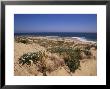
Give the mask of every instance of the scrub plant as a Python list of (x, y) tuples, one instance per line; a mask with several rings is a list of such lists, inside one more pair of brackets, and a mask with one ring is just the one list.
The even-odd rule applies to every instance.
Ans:
[(19, 59), (19, 63), (23, 65), (25, 64), (30, 65), (31, 65), (32, 62), (35, 63), (43, 58), (43, 56), (42, 52), (38, 51), (40, 52), (31, 52), (23, 54)]
[(81, 55), (80, 54), (81, 52), (79, 48), (65, 47), (57, 46), (59, 47), (55, 47), (47, 49), (49, 51), (52, 53), (57, 53), (61, 55), (63, 55), (63, 53), (66, 53), (66, 57), (65, 55), (64, 58), (63, 58), (65, 62), (65, 63), (69, 68), (71, 72), (76, 72), (74, 71), (80, 67), (80, 63)]

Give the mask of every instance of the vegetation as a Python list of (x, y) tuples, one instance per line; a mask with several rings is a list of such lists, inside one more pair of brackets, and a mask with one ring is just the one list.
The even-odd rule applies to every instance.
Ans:
[(42, 59), (43, 57), (43, 56), (42, 52), (38, 51), (40, 52), (30, 52), (22, 55), (19, 59), (19, 63), (23, 65), (25, 64), (30, 65), (31, 65), (31, 62), (36, 63), (37, 61)]
[(63, 58), (65, 61), (65, 63), (69, 68), (71, 72), (76, 72), (74, 71), (80, 67), (80, 61), (79, 61), (81, 58), (80, 51), (81, 53), (80, 49), (76, 48), (75, 49), (71, 47), (67, 48), (63, 47), (56, 47), (48, 49), (51, 53), (60, 53), (58, 54), (63, 55), (63, 53), (66, 53), (67, 56), (63, 56), (65, 57)]
[(61, 53), (66, 52), (66, 48), (65, 47), (55, 46), (57, 47), (52, 47), (47, 49), (47, 51), (48, 51), (52, 53), (57, 53), (61, 55)]
[(80, 67), (80, 61), (79, 61), (81, 58), (80, 52), (81, 53), (80, 49), (76, 48), (78, 49), (70, 48), (69, 48), (67, 52), (68, 57), (66, 58), (69, 58), (65, 60), (66, 65), (68, 66), (71, 72), (76, 72), (74, 71)]
[(43, 56), (44, 58), (45, 56), (44, 52), (39, 51), (37, 52), (30, 52), (22, 55), (19, 59), (19, 63), (23, 65), (25, 64), (30, 65), (31, 65), (31, 63), (37, 64), (38, 60), (40, 63), (39, 71), (43, 73), (43, 76), (46, 76), (46, 73), (47, 69), (45, 64), (43, 60)]
[(17, 43), (22, 43), (26, 44), (30, 43), (28, 39), (25, 37), (16, 37), (15, 40)]
[(91, 56), (91, 52), (90, 51), (85, 49), (85, 50), (82, 51), (84, 52), (86, 56)]
[[(85, 57), (90, 58), (92, 54), (91, 53), (90, 49), (92, 48), (90, 47), (95, 47), (96, 50), (97, 48), (97, 46), (95, 45), (91, 45), (79, 44), (81, 45), (77, 44), (75, 46), (74, 42), (68, 43), (70, 42), (66, 42), (65, 44), (64, 40), (59, 41), (57, 40), (58, 41), (43, 39), (36, 39), (38, 40), (34, 40), (33, 42), (35, 41), (37, 43), (41, 46), (45, 47), (48, 50), (46, 51), (52, 54), (56, 53), (59, 54), (60, 58), (61, 56), (63, 60), (64, 58), (64, 64), (66, 64), (70, 70), (70, 72), (75, 72), (76, 69), (79, 69), (80, 65), (80, 60), (82, 59), (81, 52), (82, 52), (87, 56)], [(23, 54), (19, 59), (19, 63), (23, 65), (25, 64), (30, 65), (33, 63), (36, 64), (39, 60), (40, 62), (40, 64), (39, 71), (43, 73), (44, 76), (46, 76), (46, 71), (48, 71), (48, 69), (43, 59), (43, 58), (47, 58), (47, 57), (44, 52), (40, 51), (36, 52), (31, 52)], [(24, 38), (20, 37), (22, 38), (18, 37), (20, 38), (16, 38), (15, 41), (20, 42), (26, 44), (28, 44), (30, 42), (29, 39)], [(74, 47), (73, 45), (74, 43)]]
[(38, 72), (39, 71), (43, 73), (43, 76), (48, 76), (46, 74), (47, 68), (45, 64), (44, 60), (40, 60), (40, 64)]
[(92, 55), (90, 50), (91, 46), (87, 46), (82, 50), (87, 57), (88, 58), (92, 57), (90, 56)]
[(86, 50), (90, 50), (91, 46), (89, 45), (88, 44), (85, 48)]
[(66, 63), (66, 64), (69, 68), (71, 72), (76, 72), (74, 71), (80, 67), (80, 63), (79, 60), (75, 59), (77, 60), (73, 59), (75, 60), (71, 59), (73, 60), (69, 59)]
[(97, 49), (97, 45), (96, 44), (92, 44), (91, 47), (95, 47), (93, 48)]

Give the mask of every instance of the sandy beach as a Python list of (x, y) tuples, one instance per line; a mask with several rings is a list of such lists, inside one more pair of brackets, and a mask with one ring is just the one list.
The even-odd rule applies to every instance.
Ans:
[[(96, 42), (90, 42), (82, 41), (76, 38), (71, 39), (67, 38), (58, 38), (52, 37), (54, 38), (48, 37), (33, 37), (29, 36), (25, 37), (21, 36), (22, 37), (19, 36), (15, 37), (14, 46), (14, 75), (17, 76), (96, 76), (97, 74), (97, 46)], [(77, 67), (74, 72), (70, 71), (73, 70), (68, 67), (71, 67), (67, 65), (65, 60), (68, 56), (69, 55), (65, 53), (67, 52), (61, 51), (61, 54), (52, 51), (54, 47), (58, 48), (59, 47), (65, 49), (69, 49), (69, 48), (73, 50), (73, 48), (79, 48), (80, 50), (80, 55), (81, 59), (79, 59), (80, 66)], [(38, 61), (34, 63), (34, 59), (30, 60), (29, 63), (30, 63), (29, 66), (26, 62), (23, 64), (19, 62), (20, 58), (24, 55), (23, 54), (29, 53), (33, 53), (40, 52), (44, 55), (41, 60), (38, 60)], [(25, 60), (26, 59), (21, 59), (23, 60), (21, 61)], [(67, 64), (69, 62), (68, 60)], [(69, 57), (71, 57), (70, 55)], [(45, 65), (45, 69), (44, 67)], [(91, 54), (88, 54), (89, 53)]]

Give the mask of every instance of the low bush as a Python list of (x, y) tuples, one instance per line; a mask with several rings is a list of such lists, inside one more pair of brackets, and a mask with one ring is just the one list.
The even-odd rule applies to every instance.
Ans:
[(92, 54), (91, 54), (90, 50), (85, 49), (83, 50), (84, 54), (88, 57), (86, 58), (90, 58)]
[(65, 61), (66, 64), (69, 68), (71, 72), (76, 72), (74, 71), (80, 67), (80, 62), (81, 56), (80, 52), (81, 52), (79, 48), (75, 48), (74, 50), (74, 48), (70, 48), (69, 50), (68, 48), (67, 54), (68, 56)]
[(23, 65), (25, 64), (30, 65), (31, 65), (31, 62), (36, 63), (37, 61), (42, 59), (43, 57), (43, 56), (42, 52), (38, 51), (40, 52), (30, 52), (22, 55), (19, 59), (19, 63)]
[(43, 60), (42, 60), (44, 56), (45, 58), (45, 54), (43, 52), (39, 51), (37, 52), (30, 52), (22, 55), (19, 59), (19, 63), (23, 65), (25, 64), (30, 65), (32, 64), (30, 63), (33, 63), (37, 65), (38, 60), (39, 62), (39, 71), (43, 73), (43, 76), (46, 76), (46, 73), (47, 69), (45, 64)]
[(28, 44), (29, 42), (29, 40), (25, 37), (16, 37), (15, 40), (16, 42), (21, 43)]
[(52, 47), (54, 48), (49, 48), (48, 51), (50, 51), (52, 53), (60, 53), (58, 54), (63, 55), (63, 53), (66, 53), (66, 57), (64, 54), (63, 58), (65, 62), (65, 63), (69, 68), (71, 72), (76, 72), (74, 71), (80, 67), (80, 61), (79, 61), (81, 58), (81, 52), (79, 48), (75, 48), (69, 47), (65, 48), (67, 47)]
[(91, 46), (89, 45), (88, 44), (85, 48), (86, 50), (90, 50)]
[(64, 47), (56, 46), (57, 47), (52, 47), (47, 49), (47, 51), (48, 51), (52, 53), (57, 53), (61, 55), (61, 53), (66, 51)]
[(66, 64), (69, 68), (71, 72), (76, 72), (74, 71), (80, 67), (80, 64), (79, 60), (75, 59), (68, 59), (70, 60), (66, 61)]
[(20, 40), (20, 42), (25, 44), (29, 43), (28, 39), (24, 39)]

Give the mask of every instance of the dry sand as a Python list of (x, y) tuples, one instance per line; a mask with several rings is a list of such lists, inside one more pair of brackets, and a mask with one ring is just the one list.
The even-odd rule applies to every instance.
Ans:
[[(38, 69), (37, 66), (34, 64), (33, 64), (30, 66), (29, 66), (25, 64), (22, 66), (21, 63), (20, 65), (18, 61), (20, 57), (21, 56), (25, 53), (30, 52), (36, 52), (36, 50), (44, 50), (46, 49), (38, 44), (32, 43), (33, 44), (28, 44), (18, 43), (14, 42), (14, 75), (17, 76), (40, 76), (44, 75), (40, 72), (36, 70)], [(74, 72), (76, 73), (70, 73), (68, 69), (69, 68), (67, 68), (64, 66), (62, 66), (51, 72), (47, 72), (47, 75), (50, 76), (96, 76), (97, 74), (97, 60), (93, 58), (94, 59), (84, 59), (80, 61), (80, 65), (81, 65), (80, 69), (78, 69)], [(93, 49), (91, 49), (91, 50), (94, 56), (95, 54), (96, 56), (96, 51)]]

